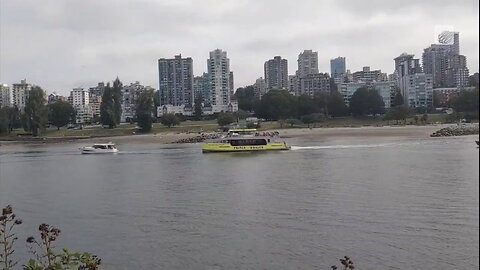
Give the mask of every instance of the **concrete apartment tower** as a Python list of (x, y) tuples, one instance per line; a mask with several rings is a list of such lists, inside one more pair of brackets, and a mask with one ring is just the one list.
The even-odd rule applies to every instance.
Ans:
[(264, 66), (265, 84), (266, 82), (267, 92), (273, 90), (287, 90), (289, 85), (288, 72), (288, 62), (286, 59), (282, 59), (281, 56), (275, 56), (274, 58), (269, 60), (265, 62)]
[[(230, 62), (227, 56), (227, 52), (220, 49), (217, 49), (211, 52), (210, 51), (210, 56), (207, 62), (208, 78), (209, 82), (208, 86), (209, 90), (204, 100), (205, 104), (214, 105), (226, 105), (230, 104), (231, 96), (231, 88), (232, 86), (230, 80)], [(232, 76), (233, 79), (233, 73)]]
[(0, 108), (6, 107), (10, 107), (11, 106), (10, 99), (10, 89), (8, 85), (6, 84), (1, 84), (0, 82)]
[(432, 75), (433, 79), (434, 88), (451, 87), (457, 87), (459, 88), (468, 86), (469, 71), (466, 64), (466, 56), (460, 55), (459, 32), (453, 32), (445, 31), (438, 36), (438, 43), (425, 48), (422, 57), (424, 73)]
[(12, 97), (11, 101), (12, 105), (17, 107), (19, 110), (23, 112), (25, 108), (26, 102), (28, 98), (30, 90), (32, 89), (32, 85), (27, 83), (25, 79), (20, 82), (21, 83), (13, 84), (12, 87)]
[(318, 52), (314, 52), (311, 50), (304, 50), (304, 52), (300, 53), (297, 60), (298, 64), (298, 71), (297, 75), (301, 78), (305, 77), (308, 75), (313, 74), (317, 74), (319, 73), (318, 64)]
[(433, 105), (433, 75), (423, 73), (419, 63), (419, 59), (414, 59), (414, 55), (404, 53), (394, 59), (395, 63), (395, 69), (397, 80), (397, 84), (404, 98), (404, 104), (414, 108), (425, 108), (425, 110), (429, 107)]
[(193, 59), (189, 57), (187, 58), (182, 58), (181, 54), (170, 59), (162, 58), (158, 59), (159, 77), (159, 92), (161, 105), (168, 105), (192, 107), (194, 102), (193, 81)]

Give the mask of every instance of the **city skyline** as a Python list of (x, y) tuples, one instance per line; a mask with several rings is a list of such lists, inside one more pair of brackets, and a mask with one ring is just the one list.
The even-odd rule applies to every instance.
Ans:
[[(73, 88), (94, 86), (100, 81), (112, 80), (118, 76), (124, 83), (137, 81), (158, 88), (157, 62), (159, 58), (168, 58), (180, 54), (194, 59), (194, 76), (200, 76), (206, 69), (203, 63), (208, 59), (208, 52), (218, 48), (228, 52), (232, 69), (235, 73), (235, 88), (250, 85), (263, 74), (263, 63), (277, 55), (288, 60), (289, 75), (298, 68), (296, 61), (299, 53), (305, 50), (318, 51), (319, 72), (330, 72), (330, 59), (340, 56), (347, 58), (347, 69), (358, 72), (365, 66), (391, 74), (394, 70), (392, 59), (404, 52), (420, 57), (424, 49), (434, 43), (434, 28), (439, 25), (452, 25), (461, 35), (461, 53), (468, 58), (467, 64), (471, 74), (478, 72), (478, 1), (464, 1), (460, 3), (444, 2), (442, 7), (436, 2), (431, 2), (378, 5), (371, 1), (360, 6), (356, 3), (340, 4), (333, 2), (320, 4), (315, 1), (303, 1), (294, 3), (271, 1), (256, 2), (252, 1), (211, 1), (204, 3), (185, 1), (140, 2), (122, 1), (114, 2), (72, 1), (68, 3), (48, 1), (40, 6), (29, 1), (15, 2), (2, 1), (0, 11), (0, 82), (10, 85), (26, 78), (29, 82), (37, 84), (49, 91), (65, 95)], [(280, 20), (268, 20), (274, 15), (268, 6), (275, 4), (276, 12), (284, 14)], [(172, 27), (159, 27), (163, 21)], [(301, 21), (295, 18), (304, 11)], [(454, 13), (463, 16), (447, 16)], [(128, 17), (135, 17), (135, 23)]]

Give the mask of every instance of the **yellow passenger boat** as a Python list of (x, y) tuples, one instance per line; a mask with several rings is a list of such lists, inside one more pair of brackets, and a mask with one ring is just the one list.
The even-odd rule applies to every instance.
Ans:
[(211, 152), (229, 152), (252, 151), (282, 150), (289, 150), (290, 148), (285, 141), (280, 140), (277, 132), (258, 132), (254, 129), (233, 129), (228, 132), (226, 136), (222, 138), (214, 139), (205, 141), (202, 145), (202, 152), (206, 153)]

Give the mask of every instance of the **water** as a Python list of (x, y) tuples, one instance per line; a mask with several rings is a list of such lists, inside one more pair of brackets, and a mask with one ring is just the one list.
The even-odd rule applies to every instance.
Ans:
[(353, 258), (357, 269), (479, 269), (479, 153), (471, 136), (452, 138), (403, 138), (369, 137), (349, 138), (336, 137), (305, 141), (291, 138), (292, 151), (258, 153), (202, 154), (198, 145), (119, 144), (122, 153), (112, 155), (81, 155), (77, 149), (81, 144), (6, 147), (0, 148), (0, 205), (13, 204), (17, 214), (25, 221), (17, 230), (21, 240), (17, 246), (17, 255), (25, 255), (24, 239), (36, 232), (38, 224), (45, 222), (63, 229), (57, 246), (67, 246), (74, 250), (91, 252), (103, 258), (103, 269), (330, 269), (344, 254)]

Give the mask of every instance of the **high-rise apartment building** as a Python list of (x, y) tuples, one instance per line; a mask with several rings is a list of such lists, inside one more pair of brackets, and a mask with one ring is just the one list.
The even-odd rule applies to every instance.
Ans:
[(90, 102), (89, 91), (85, 90), (82, 88), (74, 88), (70, 93), (70, 97), (69, 99), (76, 112), (76, 123), (79, 124), (84, 124), (88, 122), (92, 119), (93, 115), (89, 103)]
[(207, 65), (209, 85), (209, 93), (205, 99), (205, 103), (211, 105), (228, 105), (231, 100), (231, 88), (232, 86), (230, 82), (230, 62), (228, 57), (227, 59), (227, 52), (220, 49), (217, 49), (209, 53), (211, 54), (207, 61)]
[(6, 84), (0, 84), (0, 108), (4, 107), (8, 107), (11, 106), (10, 99), (10, 89), (8, 85)]
[(330, 94), (331, 89), (330, 88), (330, 76), (326, 73), (317, 73), (315, 74), (309, 74), (301, 78), (300, 79), (300, 95), (307, 95), (313, 97), (321, 93)]
[(159, 89), (160, 101), (162, 105), (185, 106), (192, 107), (194, 99), (193, 86), (193, 62), (192, 58), (182, 58), (181, 54), (176, 56), (172, 59), (168, 59), (162, 58), (158, 60), (159, 76)]
[(261, 77), (255, 81), (254, 85), (254, 89), (255, 95), (258, 99), (261, 99), (262, 96), (266, 94), (267, 90), (265, 80)]
[(468, 86), (468, 79), (469, 71), (466, 64), (466, 56), (460, 55), (459, 36), (459, 32), (448, 32), (448, 31), (440, 34), (438, 38), (438, 44), (433, 44), (427, 48), (425, 48), (422, 57), (423, 69), (426, 74), (431, 74), (433, 79), (433, 84), (435, 88), (446, 87), (464, 87)]
[(149, 86), (144, 86), (137, 81), (134, 83), (130, 83), (130, 85), (124, 85), (122, 88), (122, 103), (121, 105), (122, 109), (121, 122), (128, 122), (135, 118), (136, 110), (136, 103), (140, 95), (144, 92), (148, 90), (155, 90)]
[(344, 57), (338, 57), (334, 59), (331, 59), (330, 61), (331, 77), (335, 79), (341, 77), (343, 77), (346, 73), (346, 58)]
[(25, 79), (20, 82), (21, 83), (13, 84), (12, 87), (12, 97), (11, 101), (12, 105), (17, 107), (20, 111), (24, 111), (25, 106), (29, 95), (30, 90), (32, 89), (32, 85), (27, 83)]
[(102, 97), (105, 89), (105, 83), (103, 82), (99, 82), (97, 85), (97, 86), (89, 88), (89, 96), (91, 97), (95, 96), (100, 97)]
[(318, 52), (314, 52), (311, 50), (304, 50), (303, 52), (299, 54), (297, 62), (298, 62), (298, 71), (297, 75), (299, 75), (301, 79), (302, 78), (308, 75), (313, 74), (317, 74), (319, 73), (318, 64)]
[(405, 104), (413, 108), (425, 108), (425, 110), (429, 107), (433, 106), (433, 78), (432, 74), (427, 74), (423, 73), (419, 63), (419, 59), (414, 59), (414, 55), (405, 53), (394, 59), (395, 61), (397, 84), (403, 96)]
[(264, 74), (267, 90), (267, 91), (276, 90), (287, 90), (289, 86), (288, 73), (288, 62), (286, 59), (282, 59), (281, 56), (275, 56), (274, 58), (269, 60), (265, 62), (264, 67)]

